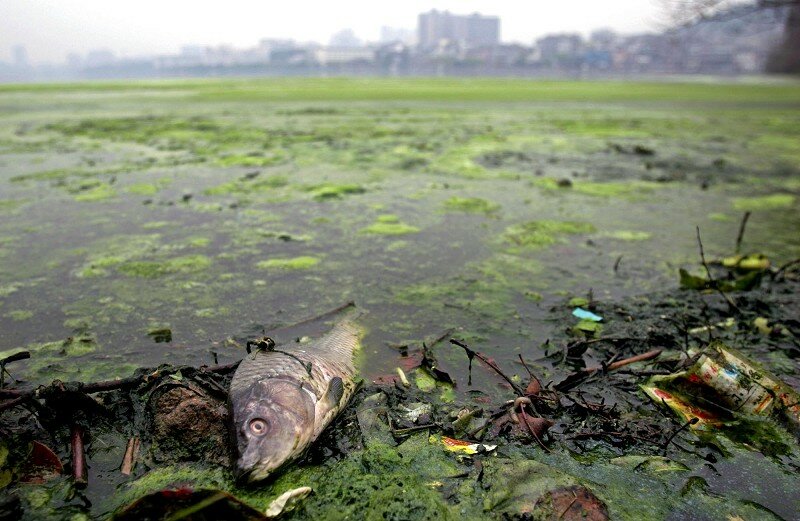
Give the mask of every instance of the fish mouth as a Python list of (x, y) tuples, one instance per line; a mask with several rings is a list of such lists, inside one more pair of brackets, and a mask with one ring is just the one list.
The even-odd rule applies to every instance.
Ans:
[(271, 473), (255, 467), (246, 468), (236, 464), (234, 471), (235, 481), (239, 484), (252, 484), (263, 480), (268, 477)]

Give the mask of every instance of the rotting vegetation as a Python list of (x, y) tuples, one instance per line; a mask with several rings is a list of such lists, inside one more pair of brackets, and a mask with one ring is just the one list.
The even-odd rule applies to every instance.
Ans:
[[(458, 82), (412, 81), (398, 92), (393, 84), (371, 81), (368, 96), (361, 85), (327, 79), (322, 91), (276, 82), (220, 82), (72, 87), (1, 89), (0, 146), (0, 317), (2, 358), (27, 349), (32, 359), (10, 363), (5, 388), (32, 389), (56, 379), (87, 382), (130, 376), (136, 367), (167, 363), (159, 377), (135, 387), (98, 394), (99, 407), (80, 397), (90, 474), (86, 488), (75, 487), (69, 470), (42, 485), (18, 483), (29, 440), (36, 437), (69, 463), (71, 424), (47, 414), (62, 403), (55, 395), (42, 407), (3, 410), (3, 429), (23, 427), (0, 474), (18, 481), (2, 490), (3, 508), (20, 508), (28, 518), (99, 517), (145, 493), (176, 484), (227, 490), (261, 510), (281, 492), (307, 483), (316, 489), (290, 516), (301, 518), (356, 512), (396, 518), (513, 516), (530, 509), (570, 512), (592, 505), (592, 492), (613, 518), (654, 519), (694, 516), (786, 517), (797, 466), (796, 441), (771, 419), (742, 419), (737, 431), (706, 437), (645, 397), (636, 385), (681, 365), (684, 351), (717, 338), (739, 348), (797, 388), (796, 267), (757, 276), (712, 263), (730, 255), (742, 211), (753, 211), (742, 248), (767, 254), (773, 272), (800, 255), (797, 233), (798, 96), (792, 90), (768, 85), (747, 87), (620, 85), (612, 97), (602, 84), (559, 84), (557, 96), (537, 83), (479, 81), (463, 93)], [(366, 388), (304, 461), (264, 488), (243, 490), (232, 483), (217, 443), (202, 444), (179, 422), (198, 418), (180, 408), (158, 425), (130, 423), (149, 416), (140, 406), (150, 390), (178, 390), (203, 412), (199, 427), (220, 426), (226, 379), (191, 368), (241, 358), (243, 341), (351, 298), (369, 310), (362, 367)], [(475, 358), (470, 375), (467, 354), (451, 338), (486, 356), (524, 392), (530, 381), (519, 354), (544, 388), (520, 423), (498, 421), (498, 430), (471, 433), (518, 394), (509, 383)], [(499, 447), (469, 456), (444, 450), (441, 435)], [(130, 478), (117, 472), (132, 436), (140, 438), (139, 458)], [(661, 348), (659, 357), (587, 376), (583, 374)], [(713, 278), (697, 261), (694, 225), (700, 225)], [(376, 400), (386, 403), (376, 423), (362, 413)], [(460, 102), (431, 104), (448, 84)], [(577, 306), (603, 317), (600, 323), (570, 315)], [(572, 389), (557, 388), (570, 374), (580, 374)], [(687, 289), (678, 291), (678, 268), (685, 268)], [(31, 409), (53, 432), (32, 426)], [(40, 102), (60, 89), (58, 105)], [(631, 500), (631, 490), (652, 500)], [(400, 384), (399, 366), (411, 387)]]
[[(282, 492), (310, 484), (316, 492), (297, 506), (288, 518), (347, 518), (357, 514), (366, 519), (478, 519), (490, 516), (546, 515), (563, 487), (587, 498), (572, 515), (650, 519), (687, 515), (785, 518), (796, 510), (792, 464), (800, 458), (796, 438), (773, 419), (743, 415), (732, 428), (715, 431), (694, 431), (654, 403), (635, 390), (650, 375), (667, 374), (690, 363), (685, 354), (693, 346), (704, 346), (710, 337), (726, 343), (760, 347), (750, 353), (761, 360), (795, 359), (800, 350), (792, 328), (800, 273), (789, 267), (770, 270), (763, 288), (735, 297), (735, 315), (716, 292), (670, 291), (622, 304), (577, 297), (550, 312), (555, 316), (564, 314), (569, 305), (581, 304), (603, 315), (610, 326), (600, 338), (570, 337), (567, 329), (548, 341), (544, 359), (528, 360), (523, 349), (517, 367), (503, 367), (461, 341), (470, 333), (449, 330), (431, 339), (393, 346), (402, 376), (380, 377), (362, 389), (353, 403), (304, 460), (261, 488), (243, 488), (232, 481), (223, 447), (226, 436), (225, 390), (233, 365), (204, 368), (175, 367), (141, 370), (128, 379), (88, 385), (56, 383), (36, 393), (43, 403), (29, 412), (17, 408), (3, 427), (13, 434), (4, 445), (14, 457), (3, 462), (12, 480), (31, 472), (20, 448), (31, 438), (56, 448), (74, 433), (76, 424), (109, 449), (88, 449), (92, 465), (112, 472), (124, 454), (127, 436), (141, 440), (139, 463), (130, 478), (119, 475), (112, 480), (121, 487), (112, 498), (90, 500), (103, 512), (113, 511), (147, 494), (177, 487), (224, 490), (262, 512)], [(39, 484), (17, 485), (4, 507), (40, 514), (43, 494), (54, 516), (80, 511), (84, 490), (69, 484), (71, 478), (54, 476)], [(729, 473), (746, 472), (763, 479), (723, 499), (713, 491), (725, 488), (729, 476), (704, 470), (711, 461)], [(630, 501), (630, 488), (648, 492), (649, 502)], [(746, 470), (723, 463), (730, 459), (749, 462)], [(481, 371), (488, 386), (470, 384)], [(95, 402), (81, 394), (102, 391)], [(5, 398), (28, 396), (5, 389)], [(453, 445), (456, 438), (476, 445)], [(470, 364), (467, 374), (456, 366)], [(441, 391), (462, 388), (457, 395)], [(647, 311), (655, 305), (660, 315)]]

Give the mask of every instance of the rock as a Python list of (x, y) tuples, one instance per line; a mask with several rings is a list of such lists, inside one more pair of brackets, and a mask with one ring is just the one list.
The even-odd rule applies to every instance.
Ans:
[(154, 424), (153, 439), (158, 459), (162, 461), (175, 461), (198, 460), (225, 465), (229, 462), (227, 422), (228, 415), (225, 405), (222, 401), (210, 396), (200, 387), (190, 383), (183, 383), (164, 391), (151, 401)]

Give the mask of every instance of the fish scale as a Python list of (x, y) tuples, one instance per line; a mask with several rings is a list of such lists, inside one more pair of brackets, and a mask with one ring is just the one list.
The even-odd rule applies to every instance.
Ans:
[[(335, 376), (345, 379), (354, 377), (356, 373), (353, 358), (358, 346), (358, 331), (350, 321), (337, 324), (332, 330), (317, 341), (306, 344), (294, 344), (277, 346), (275, 351), (259, 350), (245, 356), (237, 369), (231, 382), (230, 393), (234, 395), (244, 391), (255, 382), (266, 378), (283, 377), (293, 377), (308, 383), (322, 392), (326, 390), (331, 379)], [(304, 364), (312, 364), (310, 378)]]

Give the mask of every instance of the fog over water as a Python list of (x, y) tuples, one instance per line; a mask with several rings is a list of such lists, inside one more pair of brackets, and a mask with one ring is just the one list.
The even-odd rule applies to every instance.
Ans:
[(627, 33), (659, 29), (660, 8), (657, 2), (638, 0), (616, 0), (605, 2), (589, 0), (565, 0), (558, 2), (525, 2), (472, 0), (448, 1), (363, 2), (351, 0), (328, 3), (302, 0), (293, 2), (256, 2), (245, 0), (231, 0), (222, 4), (207, 5), (186, 0), (169, 1), (107, 2), (100, 0), (3, 0), (0, 4), (0, 61), (12, 62), (14, 46), (23, 45), (32, 64), (64, 62), (68, 53), (84, 53), (96, 49), (106, 49), (125, 57), (178, 52), (186, 44), (251, 46), (263, 38), (290, 38), (300, 41), (328, 42), (330, 35), (350, 27), (361, 40), (377, 41), (382, 27), (415, 29), (418, 14), (432, 9), (447, 10), (462, 14), (477, 12), (501, 17), (501, 41), (527, 44), (547, 33), (566, 31), (586, 33), (601, 26)]

